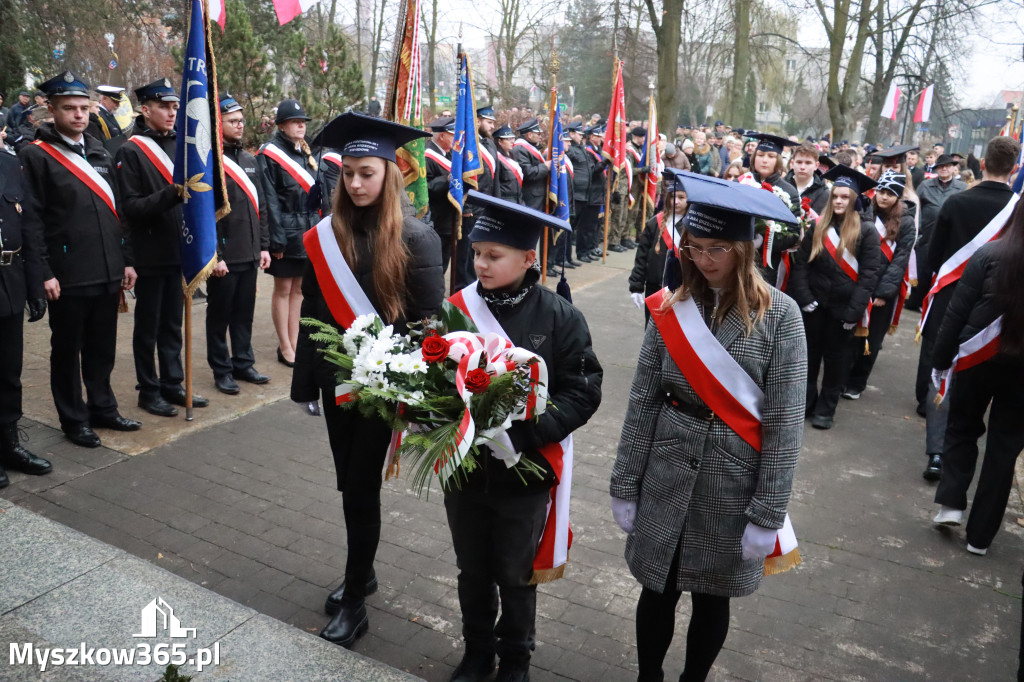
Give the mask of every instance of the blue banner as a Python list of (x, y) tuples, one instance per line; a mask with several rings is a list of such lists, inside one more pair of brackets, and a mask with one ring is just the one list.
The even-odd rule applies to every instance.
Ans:
[(1022, 142), (1021, 147), (1021, 151), (1018, 158), (1018, 164), (1019, 168), (1013, 183), (1012, 188), (1013, 192), (1020, 194), (1024, 188), (1024, 121), (1022, 121), (1021, 126), (1019, 130), (1017, 139)]
[(213, 73), (212, 56), (208, 58), (206, 22), (202, 0), (191, 0), (191, 16), (185, 53), (181, 85), (181, 105), (177, 125), (177, 144), (174, 171), (174, 182), (185, 187), (183, 210), (184, 219), (180, 241), (182, 269), (188, 295), (192, 294), (209, 275), (216, 263), (216, 238), (217, 204), (215, 186), (221, 187), (223, 183), (215, 178), (219, 173), (219, 142), (216, 84), (209, 74)]
[(478, 137), (472, 87), (472, 80), (468, 57), (463, 53), (455, 114), (455, 128), (452, 148), (451, 169), (449, 191), (449, 200), (462, 212), (466, 187), (477, 188), (475, 176), (483, 172), (478, 152)]
[(557, 113), (560, 109), (560, 105), (553, 108), (552, 123), (553, 128), (551, 134), (552, 146), (550, 156), (549, 191), (550, 207), (548, 213), (566, 221), (570, 220), (569, 199), (569, 174), (566, 166), (565, 147), (561, 118)]

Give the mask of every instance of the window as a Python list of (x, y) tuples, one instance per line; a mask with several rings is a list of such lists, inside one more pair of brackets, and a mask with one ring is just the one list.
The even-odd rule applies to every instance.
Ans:
[(767, 103), (763, 101), (758, 103), (758, 110), (760, 114), (764, 114), (767, 113), (769, 108)]
[(796, 59), (787, 59), (785, 63), (786, 71), (788, 72), (792, 72), (796, 70)]

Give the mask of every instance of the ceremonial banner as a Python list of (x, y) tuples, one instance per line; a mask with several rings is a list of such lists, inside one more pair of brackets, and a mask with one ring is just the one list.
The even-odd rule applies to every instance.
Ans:
[(209, 0), (209, 18), (211, 22), (216, 23), (220, 26), (222, 33), (224, 32), (226, 23), (226, 0)]
[(881, 111), (881, 117), (896, 120), (899, 103), (901, 96), (901, 91), (897, 86), (894, 80), (890, 86), (885, 102)]
[(274, 9), (280, 25), (286, 24), (319, 2), (319, 0), (273, 0)]
[(455, 116), (455, 130), (453, 139), (448, 198), (458, 210), (457, 214), (460, 218), (463, 210), (465, 187), (477, 188), (476, 176), (483, 172), (478, 151), (479, 147), (471, 76), (468, 56), (464, 53), (461, 58), (461, 72), (459, 78)]
[(915, 123), (922, 122), (927, 122), (930, 118), (930, 114), (934, 93), (935, 84), (927, 87), (921, 94), (918, 100), (913, 120)]
[(643, 147), (643, 152), (639, 161), (639, 167), (649, 166), (650, 170), (646, 176), (644, 195), (648, 205), (652, 210), (656, 205), (657, 185), (662, 173), (664, 166), (659, 148), (660, 142), (660, 137), (657, 125), (657, 114), (655, 100), (653, 95), (650, 99), (649, 114), (648, 118), (649, 122)]
[(230, 211), (221, 161), (223, 157), (220, 130), (220, 121), (214, 60), (202, 0), (191, 0), (191, 16), (185, 52), (180, 99), (181, 109), (177, 124), (177, 142), (173, 182), (184, 187), (183, 222), (180, 241), (182, 269), (187, 293), (190, 297), (212, 271), (216, 263), (216, 221)]
[(550, 158), (549, 164), (548, 213), (568, 222), (570, 215), (568, 203), (569, 199), (569, 175), (566, 163), (565, 144), (561, 119), (559, 114), (557, 89), (552, 87), (551, 100), (551, 116), (552, 124)]
[(611, 162), (614, 169), (619, 171), (627, 162), (627, 151), (626, 122), (624, 99), (624, 89), (622, 75), (622, 62), (618, 61), (616, 69), (616, 75), (613, 88), (611, 108), (607, 120), (607, 128), (605, 136), (605, 141), (602, 151), (603, 156)]
[[(420, 0), (404, 0), (399, 9), (396, 36), (402, 37), (395, 50), (389, 78), (388, 90), (383, 109), (383, 116), (397, 123), (417, 127), (422, 125), (421, 114), (420, 5)], [(424, 138), (418, 138), (396, 150), (396, 162), (403, 176), (407, 193), (418, 217), (423, 217), (428, 209), (426, 170), (424, 154), (426, 146)]]

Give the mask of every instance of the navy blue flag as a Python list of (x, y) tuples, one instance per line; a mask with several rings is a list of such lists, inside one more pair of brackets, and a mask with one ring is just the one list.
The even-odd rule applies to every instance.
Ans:
[(1018, 161), (1019, 169), (1011, 189), (1016, 193), (1020, 195), (1024, 186), (1024, 160), (1024, 122), (1023, 120), (1019, 132), (1018, 139), (1021, 143), (1021, 153), (1019, 154)]
[(463, 209), (466, 189), (466, 185), (475, 189), (477, 185), (476, 176), (483, 172), (478, 151), (478, 142), (471, 76), (468, 57), (463, 53), (455, 116), (455, 130), (452, 148), (451, 169), (449, 184), (449, 199), (459, 210), (460, 216)]
[(569, 173), (566, 165), (565, 144), (557, 96), (553, 92), (552, 123), (553, 129), (551, 135), (552, 144), (550, 156), (550, 166), (548, 194), (551, 203), (549, 213), (561, 219), (568, 221), (570, 217), (568, 188), (569, 182)]
[(178, 116), (174, 182), (186, 188), (183, 209), (184, 220), (180, 241), (182, 269), (187, 295), (191, 296), (212, 271), (216, 263), (216, 221), (229, 211), (224, 187), (218, 101), (212, 47), (208, 42), (209, 32), (202, 0), (191, 0), (191, 15), (183, 67), (181, 91), (181, 109)]

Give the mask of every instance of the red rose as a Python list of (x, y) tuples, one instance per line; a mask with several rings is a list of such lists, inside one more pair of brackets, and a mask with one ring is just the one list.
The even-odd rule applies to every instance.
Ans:
[(449, 342), (435, 332), (424, 339), (421, 350), (424, 361), (431, 363), (438, 363), (444, 361), (447, 357), (449, 353)]
[(477, 368), (469, 371), (466, 377), (466, 386), (469, 391), (474, 394), (478, 394), (483, 393), (487, 389), (491, 382), (491, 377), (484, 369)]
[(811, 207), (811, 201), (809, 197), (803, 197), (801, 203), (802, 208), (806, 212), (810, 211)]
[(773, 192), (773, 186), (767, 182), (762, 182), (761, 187), (763, 189), (770, 192)]

